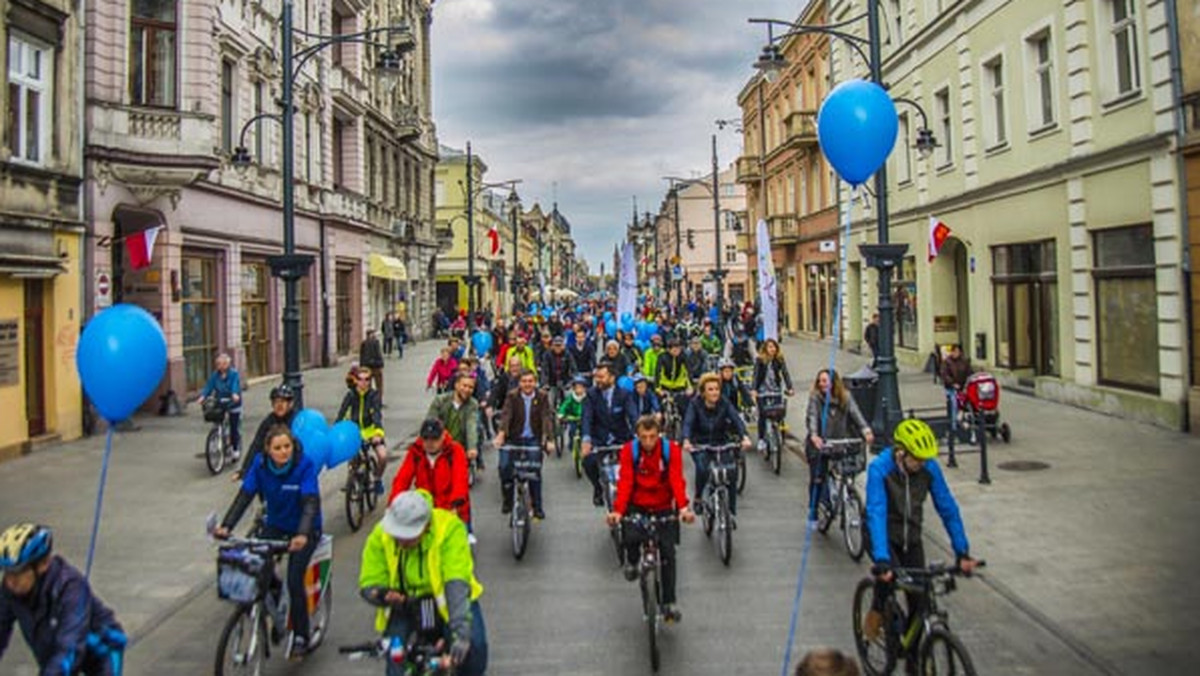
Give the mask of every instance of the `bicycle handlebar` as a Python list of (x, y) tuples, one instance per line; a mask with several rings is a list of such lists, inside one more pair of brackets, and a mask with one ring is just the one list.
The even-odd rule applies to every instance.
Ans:
[(741, 442), (733, 442), (719, 445), (699, 445), (693, 444), (692, 449), (692, 453), (709, 453), (732, 452), (741, 449)]
[[(899, 578), (904, 578), (915, 581), (926, 580), (942, 577), (969, 577), (973, 574), (962, 570), (957, 563), (953, 564), (948, 564), (940, 562), (935, 562), (925, 567), (909, 568), (891, 568), (892, 572)], [(981, 568), (986, 567), (986, 560), (979, 559), (975, 561), (975, 568)]]

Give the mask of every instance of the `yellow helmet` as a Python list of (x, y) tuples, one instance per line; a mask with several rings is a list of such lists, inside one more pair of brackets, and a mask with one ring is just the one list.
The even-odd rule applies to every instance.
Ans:
[(913, 457), (922, 461), (935, 459), (938, 454), (938, 442), (935, 434), (928, 424), (918, 419), (907, 419), (900, 422), (895, 429), (893, 435), (894, 442)]

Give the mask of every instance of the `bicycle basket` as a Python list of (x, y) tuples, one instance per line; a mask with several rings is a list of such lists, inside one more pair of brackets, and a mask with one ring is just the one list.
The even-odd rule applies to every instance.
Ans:
[(786, 416), (787, 407), (785, 403), (779, 401), (779, 403), (768, 401), (768, 403), (764, 404), (761, 410), (761, 416), (766, 419), (776, 421), (782, 421)]
[(864, 452), (860, 451), (841, 457), (838, 461), (838, 471), (843, 475), (848, 476), (855, 475), (864, 471), (866, 464), (866, 456)]
[(220, 402), (213, 398), (208, 398), (203, 400), (202, 407), (203, 417), (206, 422), (215, 423), (219, 422), (225, 417), (226, 409)]
[(238, 547), (225, 547), (219, 551), (217, 564), (218, 568), (218, 594), (221, 599), (238, 603), (249, 603), (258, 599), (260, 590), (264, 585), (264, 578), (269, 574), (270, 568), (269, 561), (265, 557), (246, 548)]

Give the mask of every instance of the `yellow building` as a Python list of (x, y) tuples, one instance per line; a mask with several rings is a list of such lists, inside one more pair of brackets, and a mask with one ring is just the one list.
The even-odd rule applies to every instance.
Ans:
[(1188, 248), (1193, 264), (1189, 273), (1188, 287), (1190, 294), (1190, 302), (1187, 309), (1189, 320), (1189, 336), (1191, 343), (1189, 402), (1189, 428), (1194, 433), (1200, 432), (1200, 352), (1196, 347), (1200, 342), (1200, 275), (1194, 262), (1200, 254), (1200, 6), (1193, 0), (1175, 0), (1178, 35), (1180, 76), (1179, 89), (1181, 97), (1177, 114), (1182, 118), (1180, 151), (1184, 172), (1185, 197), (1181, 202), (1187, 217)]
[[(84, 229), (80, 210), (82, 179), (79, 107), (83, 74), (78, 70), (79, 21), (72, 13), (75, 5), (64, 0), (35, 0), (8, 6), (8, 21), (0, 23), (0, 34), (6, 47), (0, 58), (8, 85), (0, 90), (0, 105), (11, 114), (0, 132), (0, 412), (0, 458), (24, 452), (41, 441), (77, 438), (82, 432), (82, 396), (74, 357), (79, 334), (93, 308), (81, 306), (81, 240)], [(113, 296), (109, 280), (104, 281), (107, 294), (96, 301), (100, 307)]]

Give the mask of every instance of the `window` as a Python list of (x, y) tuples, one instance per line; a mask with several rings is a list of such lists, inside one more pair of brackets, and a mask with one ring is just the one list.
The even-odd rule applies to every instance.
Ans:
[(1099, 382), (1152, 392), (1159, 390), (1158, 351), (1159, 347), (1154, 244), (1151, 225), (1147, 224), (1094, 232), (1094, 275), (1096, 292), (1097, 351)]
[(721, 183), (721, 192), (723, 197), (735, 197), (736, 193), (736, 187), (734, 183)]
[(222, 60), (220, 87), (221, 135), (221, 148), (224, 153), (228, 154), (232, 153), (234, 142), (234, 128), (235, 124), (234, 113), (234, 63), (228, 60)]
[(189, 390), (199, 390), (207, 381), (218, 347), (217, 276), (217, 263), (216, 258), (185, 253), (182, 259), (181, 271), (183, 352), (186, 381)]
[(133, 104), (163, 107), (176, 107), (176, 57), (177, 53), (176, 24), (176, 4), (174, 0), (133, 0), (131, 14), (130, 47), (130, 96)]
[(252, 377), (265, 375), (270, 372), (269, 360), (271, 340), (270, 332), (269, 291), (269, 275), (266, 263), (257, 261), (241, 264), (241, 315), (242, 337), (245, 360), (242, 371), (247, 375)]
[(1111, 22), (1110, 29), (1112, 44), (1113, 73), (1118, 97), (1137, 91), (1140, 86), (1138, 59), (1137, 30), (1134, 0), (1108, 0), (1111, 11)]
[(45, 162), (51, 128), (53, 67), (52, 51), (14, 32), (9, 34), (8, 53), (8, 109), (6, 128), (13, 159), (30, 163), (41, 164)]
[(314, 151), (317, 139), (314, 138), (311, 113), (305, 113), (304, 118), (305, 154), (305, 181), (310, 184), (314, 183), (313, 179)]
[(1004, 145), (1007, 141), (1005, 107), (1004, 90), (1003, 57), (997, 56), (984, 65), (984, 77), (985, 113), (988, 148), (992, 148)]
[(913, 145), (910, 120), (908, 113), (903, 113), (898, 116), (899, 122), (899, 147), (895, 149), (897, 181), (900, 186), (912, 182), (912, 162), (911, 149)]
[[(264, 149), (264, 129), (262, 125), (264, 120), (260, 119), (255, 122), (255, 155), (258, 163), (262, 165), (265, 152)], [(260, 82), (256, 84), (254, 91), (254, 112), (256, 116), (263, 114), (264, 90), (267, 84)]]
[(898, 47), (904, 42), (903, 23), (903, 12), (900, 0), (889, 0), (887, 6), (887, 16), (890, 22), (891, 33), (888, 38), (893, 48)]
[(725, 247), (725, 263), (732, 264), (737, 262), (737, 248), (736, 244), (727, 244)]
[(1055, 240), (1005, 245), (992, 248), (996, 333), (996, 365), (1010, 369), (1033, 369), (1037, 375), (1057, 375), (1059, 371), (1057, 262)]
[(344, 186), (345, 173), (344, 168), (344, 136), (347, 131), (347, 127), (345, 123), (335, 118), (333, 121), (333, 130), (332, 141), (333, 145), (332, 154), (332, 158), (333, 184), (335, 189), (342, 189)]
[(1032, 67), (1030, 75), (1029, 129), (1036, 131), (1054, 126), (1054, 46), (1050, 39), (1050, 30), (1044, 30), (1025, 41), (1029, 56), (1028, 62)]
[(910, 349), (918, 349), (918, 302), (916, 276), (916, 262), (914, 256), (905, 257), (897, 269), (897, 280), (894, 286), (894, 295), (896, 344), (900, 347)]
[(954, 159), (951, 110), (950, 105), (950, 92), (948, 86), (934, 94), (935, 103), (936, 119), (939, 126), (938, 137), (941, 142), (941, 147), (938, 167), (942, 168), (951, 166)]

